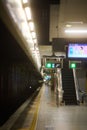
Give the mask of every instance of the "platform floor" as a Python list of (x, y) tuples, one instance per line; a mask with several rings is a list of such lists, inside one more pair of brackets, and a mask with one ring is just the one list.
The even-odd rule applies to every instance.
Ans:
[[(47, 86), (43, 85), (42, 89), (41, 89), (39, 94), (35, 99), (33, 103), (29, 106), (28, 104), (26, 108), (23, 111), (18, 118), (10, 128), (11, 123), (11, 121), (9, 125), (9, 121), (1, 128), (0, 129), (1, 130), (87, 130), (87, 106), (57, 106), (56, 103), (56, 99), (55, 92), (51, 90), (49, 86)], [(15, 115), (13, 119), (15, 119), (16, 115)]]

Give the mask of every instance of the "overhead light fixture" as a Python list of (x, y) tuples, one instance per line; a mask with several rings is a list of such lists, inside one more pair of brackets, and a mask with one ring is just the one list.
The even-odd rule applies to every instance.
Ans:
[(32, 36), (32, 38), (36, 38), (36, 33), (35, 32), (31, 32)]
[(37, 43), (37, 39), (32, 40), (35, 42), (33, 43)]
[(64, 31), (66, 32), (64, 33), (68, 33), (81, 34), (86, 34), (87, 32), (87, 30), (72, 30), (68, 29)]
[(29, 31), (27, 22), (22, 22), (21, 25), (22, 35), (23, 33), (24, 37), (29, 38), (31, 38), (31, 33)]
[(31, 11), (29, 7), (25, 7), (25, 11), (27, 19), (27, 20), (31, 20), (32, 16), (31, 18)]
[(34, 31), (34, 23), (33, 22), (29, 22), (29, 25), (30, 31)]
[(28, 0), (21, 0), (23, 1), (23, 5), (24, 4), (28, 3)]
[(66, 23), (71, 24), (83, 24), (83, 21), (69, 21)]
[[(36, 52), (36, 56), (33, 56), (32, 53), (31, 48), (34, 48), (34, 44), (37, 44), (36, 33), (33, 31), (35, 31), (34, 28), (35, 27), (33, 22), (32, 21), (32, 14), (31, 9), (29, 5), (29, 0), (5, 0), (6, 2), (6, 7), (8, 11), (8, 12), (12, 19), (15, 25), (17, 25), (18, 32), (21, 32), (22, 36), (24, 39), (23, 43), (24, 43), (25, 48), (27, 48), (27, 53), (29, 50), (29, 54), (31, 54), (31, 58), (32, 56), (34, 63), (35, 61), (35, 66), (36, 66), (38, 70), (40, 70), (41, 64), (40, 57), (38, 53), (39, 52)], [(36, 46), (36, 50), (38, 49)], [(29, 27), (30, 24), (30, 29)]]
[(66, 24), (66, 28), (67, 26), (68, 28), (73, 26), (70, 24)]

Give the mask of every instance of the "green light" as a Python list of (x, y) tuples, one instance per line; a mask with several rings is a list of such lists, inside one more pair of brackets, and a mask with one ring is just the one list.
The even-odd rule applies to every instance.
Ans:
[(52, 68), (55, 68), (55, 65), (56, 64), (52, 63)]
[(55, 63), (54, 63), (48, 62), (50, 63), (46, 63), (46, 68), (55, 68)]
[(50, 63), (46, 63), (46, 68), (52, 68), (52, 64)]
[(70, 68), (76, 68), (76, 63), (71, 63), (70, 66)]

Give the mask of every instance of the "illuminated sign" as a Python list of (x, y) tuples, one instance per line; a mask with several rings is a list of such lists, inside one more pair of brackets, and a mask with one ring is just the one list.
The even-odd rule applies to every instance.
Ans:
[(78, 58), (85, 59), (83, 58), (87, 59), (87, 43), (69, 43), (68, 48), (68, 58), (75, 58), (73, 59)]
[(74, 68), (75, 70), (76, 66), (76, 63), (70, 63), (69, 68), (73, 68), (72, 69)]
[(51, 69), (56, 68), (62, 68), (62, 66), (61, 62), (55, 63), (47, 62), (46, 64), (46, 68), (53, 68)]

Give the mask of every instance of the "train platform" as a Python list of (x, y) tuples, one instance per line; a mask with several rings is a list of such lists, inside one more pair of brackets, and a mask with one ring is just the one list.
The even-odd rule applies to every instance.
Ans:
[(27, 100), (9, 119), (1, 128), (0, 126), (0, 130), (87, 130), (87, 106), (71, 106), (73, 105), (67, 106), (57, 106), (56, 103), (56, 96), (55, 92), (51, 90), (50, 86), (43, 84), (43, 85), (38, 94), (33, 100), (31, 103)]

